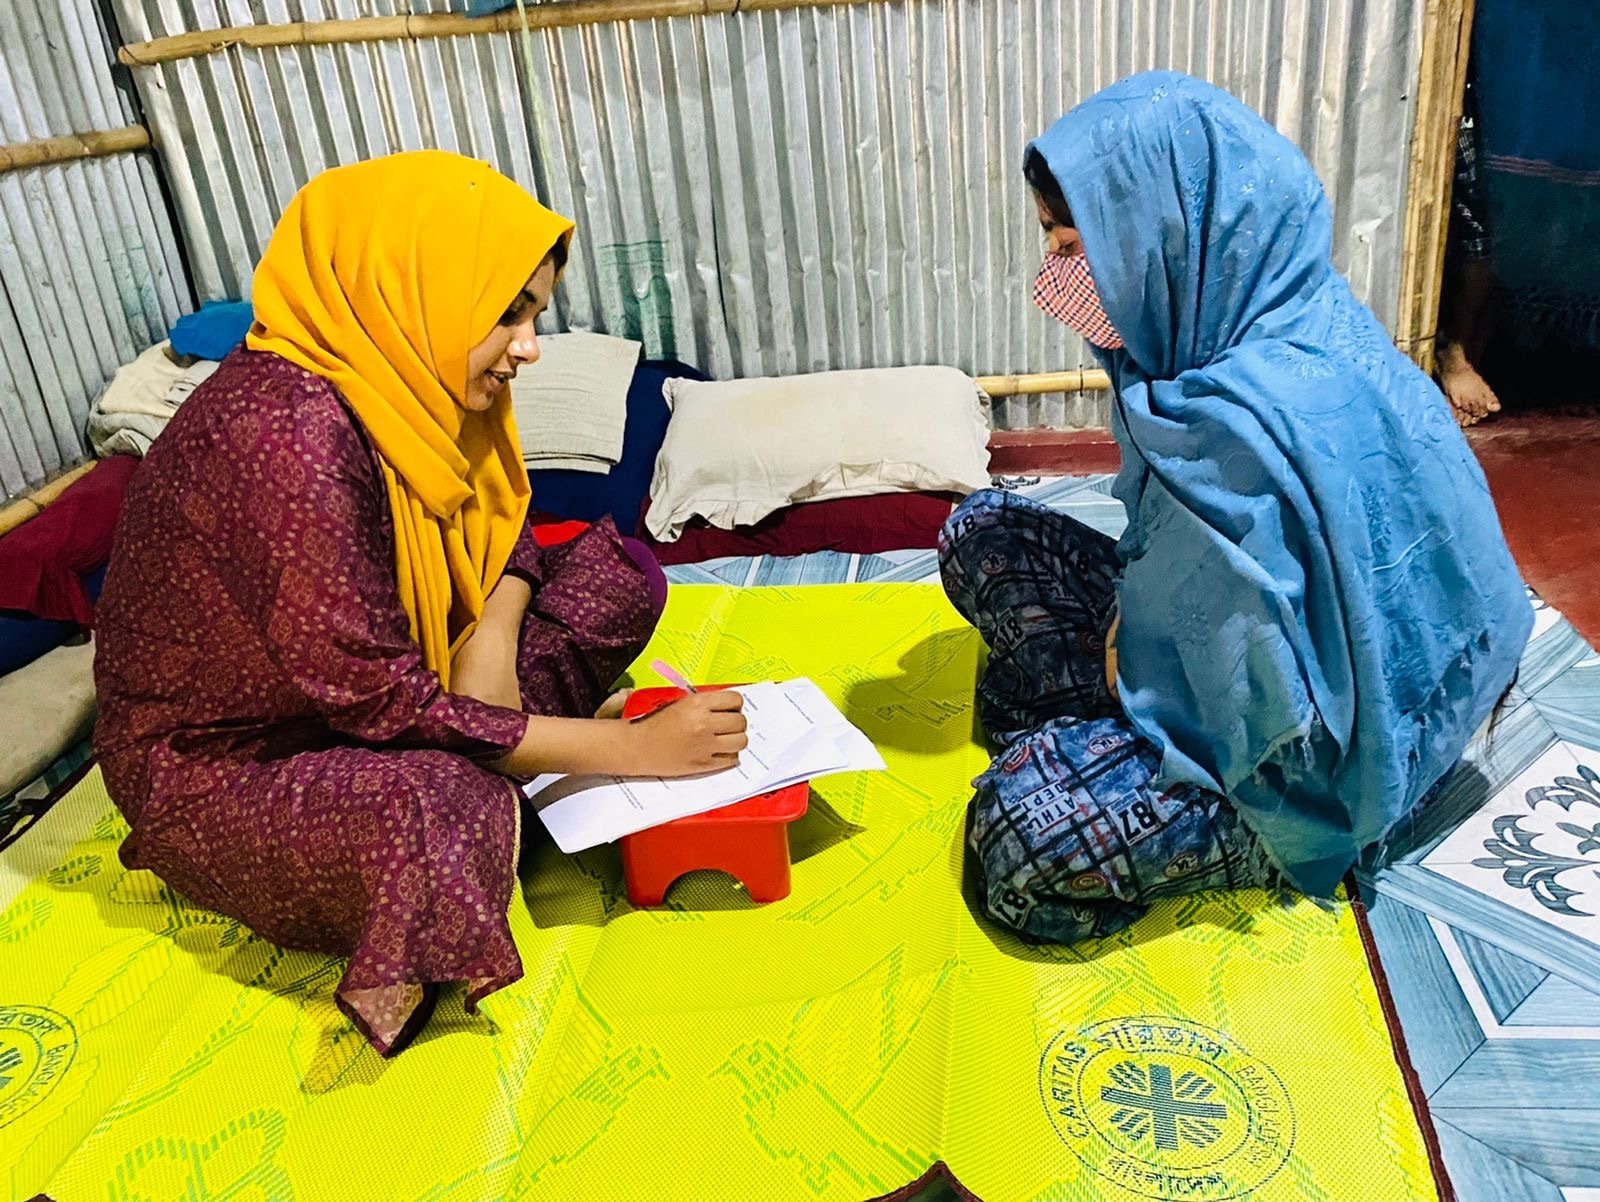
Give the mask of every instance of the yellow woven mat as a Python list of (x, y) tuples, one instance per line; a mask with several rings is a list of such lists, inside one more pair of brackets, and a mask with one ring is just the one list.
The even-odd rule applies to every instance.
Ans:
[(852, 1202), (898, 1190), (940, 1160), (984, 1202), (1132, 1202), (1144, 1198), (1391, 1202), (1435, 1197), (1427, 1159), (1349, 907), (1282, 906), (1258, 894), (1209, 895), (1162, 905), (1122, 938), (1075, 949), (1031, 949), (975, 917), (962, 893), (964, 805), (986, 755), (974, 735), (971, 699), (981, 647), (932, 586), (844, 586), (744, 591), (679, 588), (653, 648), (704, 681), (811, 675), (883, 749), (890, 773), (822, 782), (794, 836), (794, 892), (786, 902), (756, 909), (724, 878), (682, 881), (663, 912), (631, 911), (612, 847), (564, 858), (545, 840), (526, 866), (512, 919), (528, 974), (469, 1019), (449, 993), (425, 1038), (388, 1064), (367, 1049), (332, 1003), (339, 963), (265, 945), (234, 922), (192, 908), (148, 874), (125, 872), (115, 857), (124, 826), (94, 773), (0, 860), (0, 1183), (7, 1198), (292, 1202), (488, 1202), (501, 1199), (585, 1202)]

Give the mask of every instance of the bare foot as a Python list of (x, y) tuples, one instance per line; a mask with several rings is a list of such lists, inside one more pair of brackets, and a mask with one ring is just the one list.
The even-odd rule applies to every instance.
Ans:
[(1474, 366), (1469, 362), (1461, 346), (1453, 343), (1445, 346), (1440, 353), (1438, 365), (1440, 385), (1459, 424), (1464, 428), (1474, 425), (1488, 416), (1501, 410), (1501, 405), (1494, 392)]

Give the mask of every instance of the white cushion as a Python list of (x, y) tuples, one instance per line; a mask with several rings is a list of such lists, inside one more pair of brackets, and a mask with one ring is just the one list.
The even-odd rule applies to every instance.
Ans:
[(91, 730), (97, 710), (93, 674), (94, 646), (88, 643), (61, 647), (0, 679), (0, 798), (30, 783)]
[(673, 541), (696, 516), (724, 530), (751, 524), (790, 504), (899, 491), (934, 491), (966, 494), (988, 486), (988, 400), (969, 377), (950, 367), (915, 367), (706, 383), (678, 379), (667, 382), (665, 395), (673, 413), (653, 477), (648, 528), (657, 540)]

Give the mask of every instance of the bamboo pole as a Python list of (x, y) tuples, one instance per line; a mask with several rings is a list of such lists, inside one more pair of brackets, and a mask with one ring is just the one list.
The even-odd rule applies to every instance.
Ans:
[(43, 510), (30, 498), (23, 498), (7, 506), (0, 510), (0, 538), (38, 515)]
[(392, 40), (412, 40), (509, 32), (526, 28), (535, 30), (691, 16), (887, 3), (891, 0), (566, 0), (526, 7), (526, 19), (514, 9), (478, 19), (455, 13), (420, 14), (247, 26), (177, 34), (121, 47), (117, 56), (126, 66), (148, 66), (201, 56), (236, 46), (253, 48), (342, 44)]
[(1409, 174), (1401, 256), (1401, 283), (1396, 325), (1396, 343), (1429, 373), (1434, 366), (1457, 139), (1462, 109), (1475, 0), (1430, 0), (1424, 13), (1422, 53), (1409, 163)]
[(145, 126), (133, 125), (116, 129), (69, 135), (0, 146), (0, 173), (51, 164), (145, 149), (151, 145), (151, 137)]
[(40, 514), (69, 487), (95, 467), (97, 461), (91, 461), (68, 472), (24, 497), (0, 509), (0, 536), (8, 533)]
[(980, 377), (975, 382), (990, 397), (1004, 397), (1108, 390), (1111, 386), (1107, 372), (1097, 369), (1083, 369), (1071, 371), (1046, 373), (1016, 374)]

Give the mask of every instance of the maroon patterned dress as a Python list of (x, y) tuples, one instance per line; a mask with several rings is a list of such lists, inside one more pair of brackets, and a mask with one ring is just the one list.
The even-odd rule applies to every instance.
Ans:
[[(150, 869), (196, 903), (232, 916), (279, 945), (349, 957), (339, 1003), (383, 1054), (409, 1038), (426, 1016), (425, 985), (465, 981), (470, 1004), (522, 976), (507, 922), (519, 840), (519, 796), (511, 782), (484, 767), (521, 741), (527, 715), (448, 693), (422, 662), (396, 588), (391, 513), (376, 455), (332, 384), (275, 356), (240, 351), (184, 405), (131, 481), (98, 614), (96, 672), (101, 711), (95, 742), (109, 791), (133, 829), (121, 852), (128, 867)], [(507, 569), (533, 584), (518, 663), (524, 710), (541, 715), (590, 716), (646, 641), (659, 614), (642, 569), (607, 521), (561, 547), (541, 550), (526, 533)]]

